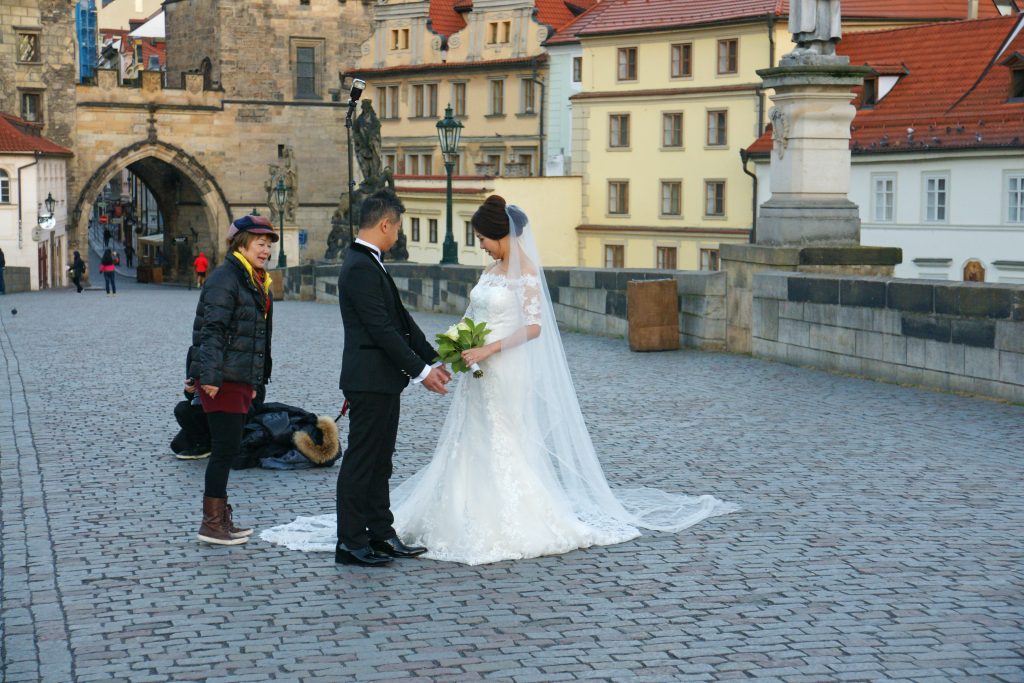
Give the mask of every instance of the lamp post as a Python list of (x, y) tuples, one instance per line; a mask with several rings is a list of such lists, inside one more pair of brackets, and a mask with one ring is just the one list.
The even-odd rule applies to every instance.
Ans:
[(454, 118), (452, 108), (450, 104), (446, 108), (444, 118), (438, 122), (436, 126), (447, 177), (446, 206), (447, 206), (446, 231), (443, 247), (441, 264), (458, 264), (457, 252), (458, 246), (454, 239), (452, 215), (453, 211), (452, 173), (457, 156), (461, 132), (463, 124)]
[(287, 258), (285, 252), (285, 233), (284, 229), (285, 217), (285, 210), (288, 198), (289, 191), (284, 181), (283, 176), (279, 176), (273, 192), (275, 207), (278, 213), (281, 233), (279, 244), (279, 253), (277, 267), (282, 269), (287, 267)]
[(52, 196), (52, 193), (48, 193), (47, 197), (44, 201), (47, 210), (48, 218), (54, 216), (54, 210), (56, 202)]

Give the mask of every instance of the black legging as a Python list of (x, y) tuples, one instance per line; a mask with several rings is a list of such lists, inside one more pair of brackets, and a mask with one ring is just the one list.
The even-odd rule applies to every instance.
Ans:
[(211, 453), (205, 473), (205, 497), (227, 498), (226, 488), (232, 462), (239, 453), (243, 432), (247, 417), (244, 413), (211, 412), (206, 414), (211, 436)]

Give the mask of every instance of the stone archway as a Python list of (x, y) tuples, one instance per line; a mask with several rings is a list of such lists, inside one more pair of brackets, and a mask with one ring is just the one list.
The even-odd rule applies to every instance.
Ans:
[(222, 189), (210, 172), (193, 157), (179, 147), (159, 141), (142, 141), (124, 148), (109, 158), (93, 171), (81, 190), (69, 226), (74, 230), (74, 242), (88, 245), (88, 224), (95, 199), (105, 185), (118, 173), (126, 168), (139, 177), (155, 197), (165, 221), (162, 251), (168, 261), (168, 280), (185, 281), (191, 277), (191, 253), (198, 249), (204, 250), (214, 263), (220, 260), (224, 236), (232, 219), (230, 206)]

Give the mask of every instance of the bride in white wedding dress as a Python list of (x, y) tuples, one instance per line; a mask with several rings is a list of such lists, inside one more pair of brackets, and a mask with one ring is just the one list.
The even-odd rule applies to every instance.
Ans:
[[(478, 362), (485, 374), (479, 379), (467, 373), (459, 380), (432, 461), (391, 493), (394, 527), (406, 543), (429, 547), (424, 557), (473, 565), (563, 553), (580, 548), (624, 542), (640, 535), (639, 527), (676, 532), (707, 518), (739, 509), (710, 495), (690, 496), (653, 489), (611, 489), (606, 481), (579, 408), (529, 224), (524, 212), (493, 195), (478, 210), (472, 221), (483, 248), (495, 259), (472, 290), (466, 317), (488, 323), (488, 345), (464, 353), (466, 362)], [(301, 517), (289, 524), (263, 531), (261, 538), (299, 550), (334, 550), (335, 517), (327, 515), (320, 517)]]

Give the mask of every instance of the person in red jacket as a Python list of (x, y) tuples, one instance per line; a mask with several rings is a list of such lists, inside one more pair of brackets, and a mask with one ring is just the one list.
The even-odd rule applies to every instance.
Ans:
[(194, 265), (198, 287), (202, 288), (205, 282), (207, 272), (209, 265), (208, 259), (203, 252), (200, 252), (198, 256), (194, 261)]

